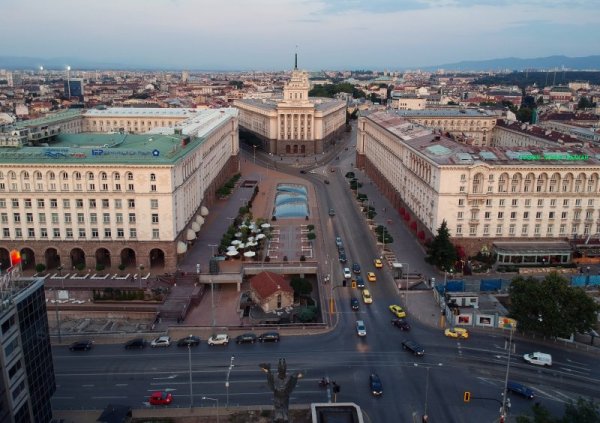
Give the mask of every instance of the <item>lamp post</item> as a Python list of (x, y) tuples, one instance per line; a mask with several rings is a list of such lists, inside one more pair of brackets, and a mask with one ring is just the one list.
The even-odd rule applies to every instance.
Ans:
[(202, 399), (203, 400), (207, 400), (214, 401), (216, 402), (217, 414), (217, 423), (219, 423), (219, 406), (218, 404), (219, 402), (217, 398), (212, 398), (203, 396)]
[(70, 78), (70, 73), (71, 67), (69, 66), (66, 67), (67, 75), (67, 81), (68, 95), (70, 101), (71, 95)]
[(139, 272), (140, 272), (138, 277), (139, 279), (139, 289), (142, 289), (142, 271), (144, 270), (144, 266), (143, 265), (139, 265)]
[(232, 370), (234, 366), (233, 362), (234, 360), (234, 356), (232, 356), (230, 360), (230, 364), (228, 369), (227, 376), (225, 384), (226, 390), (226, 408), (230, 407), (229, 406), (229, 381), (231, 370)]
[(214, 295), (214, 284), (211, 278), (210, 282), (211, 288), (211, 309), (212, 319), (212, 323), (213, 335), (215, 332), (215, 327), (216, 323), (215, 318), (215, 314)]
[(400, 263), (403, 267), (406, 266), (406, 277), (405, 300), (405, 307), (408, 311), (408, 290), (409, 280), (408, 276), (409, 272), (409, 263)]
[(193, 390), (192, 375), (192, 371), (191, 350), (191, 344), (188, 343), (188, 354), (189, 374), (189, 380), (190, 400), (190, 409), (193, 409)]
[(58, 340), (59, 344), (62, 343), (61, 336), (60, 320), (58, 306), (58, 300), (57, 289), (55, 288), (50, 288), (49, 290), (54, 292), (54, 298), (57, 327), (58, 336)]
[(253, 144), (253, 163), (256, 164), (256, 151), (257, 145), (255, 144)]
[(63, 267), (64, 266), (60, 265), (57, 267), (58, 273), (59, 271), (59, 276), (61, 279), (61, 286), (64, 291), (64, 278), (62, 277), (62, 273)]
[(507, 387), (509, 374), (511, 353), (512, 349), (512, 339), (514, 328), (512, 324), (511, 325), (509, 338), (508, 349), (508, 354), (506, 370), (504, 385), (502, 396), (502, 406), (500, 410), (501, 415), (499, 420), (503, 422), (506, 416), (507, 406), (510, 407), (510, 402), (507, 398)]

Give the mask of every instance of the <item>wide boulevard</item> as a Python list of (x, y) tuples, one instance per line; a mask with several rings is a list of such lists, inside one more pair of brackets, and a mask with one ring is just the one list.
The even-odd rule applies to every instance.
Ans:
[[(354, 402), (362, 407), (372, 422), (415, 422), (426, 412), (430, 422), (498, 422), (501, 395), (509, 362), (509, 378), (533, 387), (538, 401), (555, 413), (562, 414), (564, 403), (579, 396), (600, 398), (600, 368), (596, 365), (597, 357), (573, 349), (565, 350), (554, 344), (537, 344), (533, 341), (515, 338), (516, 351), (509, 359), (505, 333), (472, 331), (470, 340), (459, 341), (444, 337), (442, 328), (425, 325), (410, 317), (418, 303), (407, 302), (411, 332), (403, 332), (391, 325), (390, 304), (405, 305), (405, 297), (397, 290), (388, 269), (374, 269), (373, 258), (380, 255), (374, 239), (350, 194), (344, 175), (354, 160), (352, 145), (346, 151), (342, 143), (339, 158), (305, 175), (306, 180), (315, 184), (324, 241), (324, 250), (321, 263), (324, 272), (332, 274), (332, 282), (323, 286), (326, 299), (332, 291), (336, 299), (334, 318), (335, 325), (330, 332), (307, 336), (283, 336), (280, 343), (216, 346), (209, 347), (204, 338), (199, 347), (126, 350), (120, 345), (96, 345), (90, 352), (71, 352), (65, 347), (54, 347), (53, 351), (58, 389), (53, 399), (54, 409), (101, 409), (109, 403), (127, 404), (135, 408), (148, 407), (147, 398), (152, 391), (167, 390), (175, 396), (173, 407), (212, 407), (218, 399), (219, 407), (256, 405), (270, 406), (273, 394), (268, 390), (265, 375), (259, 368), (259, 363), (270, 362), (275, 370), (279, 358), (286, 358), (289, 371), (301, 371), (303, 375), (292, 395), (291, 404), (334, 401), (331, 391), (318, 386), (318, 381), (326, 376), (336, 381), (341, 390), (335, 399), (339, 402)], [(341, 286), (343, 266), (338, 262), (335, 236), (342, 236), (349, 266), (354, 262), (361, 263), (365, 280), (367, 271), (376, 271), (377, 283), (366, 282), (374, 300), (370, 305), (363, 304), (359, 290)], [(399, 260), (410, 264), (411, 269), (430, 272), (423, 260), (423, 253), (407, 231), (401, 229), (394, 242), (402, 256)], [(525, 364), (522, 354), (539, 350), (552, 354), (554, 363), (550, 369)], [(531, 409), (532, 401), (511, 395), (510, 415), (518, 415)], [(425, 357), (416, 357), (401, 348), (403, 339), (416, 340), (425, 350)], [(373, 371), (381, 377), (384, 395), (375, 398), (370, 392), (368, 378)], [(357, 337), (355, 325), (357, 319), (366, 321), (366, 337)], [(360, 310), (352, 311), (349, 304), (352, 296), (360, 299)], [(463, 391), (471, 391), (472, 399), (467, 403), (463, 402)], [(335, 208), (335, 217), (328, 217), (329, 208)], [(356, 138), (352, 132), (348, 137), (346, 145)], [(383, 203), (382, 199), (372, 195), (368, 198)]]

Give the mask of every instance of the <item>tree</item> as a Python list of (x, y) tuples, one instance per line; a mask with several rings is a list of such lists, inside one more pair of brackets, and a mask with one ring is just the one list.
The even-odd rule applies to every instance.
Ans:
[(427, 256), (425, 259), (426, 262), (440, 268), (438, 269), (450, 270), (457, 259), (456, 249), (450, 240), (450, 236), (446, 221), (443, 220), (438, 230), (436, 235), (427, 247)]
[(577, 107), (579, 109), (585, 109), (593, 107), (593, 103), (585, 96), (582, 96), (579, 101)]
[(556, 419), (551, 416), (549, 410), (539, 403), (537, 401), (532, 407), (533, 419), (525, 416), (518, 416), (516, 421), (519, 423), (560, 423), (560, 421)]
[(309, 306), (301, 309), (299, 311), (297, 315), (298, 320), (304, 323), (310, 322), (314, 320), (316, 316), (317, 312), (317, 310), (315, 306)]
[(576, 403), (570, 401), (565, 407), (565, 413), (560, 423), (594, 423), (600, 421), (600, 412), (599, 405), (591, 399), (584, 399), (579, 397)]
[(583, 333), (592, 329), (595, 325), (600, 307), (586, 293), (582, 288), (569, 286), (568, 280), (553, 271), (542, 280), (538, 280), (532, 277), (518, 277), (513, 280), (509, 289), (510, 299), (509, 316), (517, 320), (519, 329), (523, 331), (535, 332), (548, 337), (568, 337), (575, 332)]
[(293, 289), (296, 296), (307, 296), (312, 292), (313, 288), (311, 282), (305, 278), (297, 277), (293, 277), (290, 284)]

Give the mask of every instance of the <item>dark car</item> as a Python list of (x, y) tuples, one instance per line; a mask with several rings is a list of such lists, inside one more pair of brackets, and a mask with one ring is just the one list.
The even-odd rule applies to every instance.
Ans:
[(528, 399), (532, 399), (536, 396), (535, 395), (534, 391), (530, 388), (520, 383), (512, 381), (509, 380), (507, 384), (507, 391), (515, 393)]
[(382, 390), (382, 384), (380, 379), (378, 375), (374, 373), (371, 373), (369, 377), (369, 382), (370, 388), (372, 395), (377, 396), (378, 396), (382, 395), (383, 391)]
[(306, 170), (300, 170), (301, 175), (302, 174), (306, 174), (307, 173)]
[(182, 338), (178, 340), (177, 345), (178, 347), (197, 346), (200, 344), (200, 337), (192, 335), (189, 335), (188, 337)]
[(330, 217), (331, 216), (335, 216), (335, 212), (333, 208), (330, 208), (328, 213)]
[(330, 184), (329, 180), (327, 179), (325, 179), (324, 182), (326, 184)]
[(347, 262), (347, 258), (345, 253), (344, 252), (340, 252), (339, 255), (339, 261), (343, 263), (346, 263)]
[(357, 288), (361, 289), (365, 288), (364, 278), (363, 280), (362, 276), (357, 276), (356, 279)]
[(356, 274), (360, 274), (361, 273), (361, 269), (359, 264), (357, 263), (353, 263), (352, 267), (352, 271)]
[(356, 310), (355, 311), (359, 310), (359, 302), (357, 298), (353, 297), (350, 299), (350, 303), (352, 310)]
[(393, 325), (403, 331), (410, 331), (411, 328), (409, 324), (406, 320), (402, 319), (393, 319), (392, 321), (391, 319), (392, 326)]
[(280, 336), (278, 332), (268, 332), (261, 334), (258, 338), (259, 342), (279, 342), (280, 340)]
[(238, 335), (236, 338), (236, 342), (237, 344), (248, 343), (255, 343), (257, 339), (256, 335), (253, 333), (243, 333), (245, 334)]
[(146, 344), (146, 341), (142, 338), (135, 338), (130, 340), (125, 343), (125, 349), (140, 349), (145, 348)]
[(412, 353), (416, 356), (424, 356), (424, 349), (417, 343), (411, 340), (406, 340), (402, 342), (402, 348)]
[(93, 345), (93, 341), (89, 340), (82, 340), (73, 343), (69, 346), (69, 350), (72, 351), (87, 351), (91, 349)]

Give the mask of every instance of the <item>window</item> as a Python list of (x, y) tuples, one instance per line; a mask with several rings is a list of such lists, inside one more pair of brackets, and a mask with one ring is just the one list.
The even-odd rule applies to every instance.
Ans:
[(487, 207), (491, 207), (493, 203), (492, 204), (492, 199), (486, 199), (486, 203), (485, 203)]
[(78, 235), (79, 239), (85, 239), (86, 235), (86, 231), (85, 228), (79, 228), (78, 231)]
[[(150, 176), (150, 181), (156, 181), (156, 175), (153, 173), (151, 173)], [(463, 176), (464, 178), (464, 175), (462, 175), (461, 180)]]
[(550, 205), (551, 207), (555, 207), (556, 205), (556, 199), (551, 199), (550, 201)]
[(535, 236), (539, 236), (541, 231), (541, 224), (537, 223), (538, 224), (535, 224), (534, 230), (534, 234)]
[(66, 228), (66, 238), (73, 238), (73, 232), (72, 228)]
[(76, 203), (75, 207), (78, 208), (83, 208), (83, 199), (76, 199), (75, 202)]
[(0, 199), (0, 208), (6, 208), (6, 200), (4, 199)]
[(578, 210), (576, 210), (575, 212), (574, 210), (574, 214), (573, 219), (576, 220), (580, 219), (581, 215), (581, 212)]
[(555, 217), (555, 212), (549, 212), (549, 219), (554, 219)]
[(571, 233), (573, 234), (577, 234), (578, 232), (578, 226), (580, 225), (576, 224), (574, 224), (572, 225), (572, 229)]
[(498, 219), (503, 219), (503, 212), (498, 212)]
[(487, 211), (489, 212), (485, 212), (484, 214), (484, 218), (487, 220), (489, 220), (491, 217), (491, 212)]
[(124, 238), (124, 229), (122, 228), (117, 228), (117, 238)]
[(63, 199), (63, 208), (65, 209), (69, 209), (70, 207), (70, 200), (68, 199)]
[(552, 236), (553, 234), (553, 225), (551, 224), (549, 224), (547, 228), (547, 234), (548, 236)]
[(114, 203), (116, 209), (121, 209), (122, 207), (122, 200), (120, 199), (116, 199), (115, 198)]
[(12, 207), (15, 208), (19, 208), (19, 200), (17, 199), (12, 199), (11, 201), (12, 203)]
[(462, 225), (460, 224), (456, 226), (456, 234), (458, 235), (462, 234)]
[(129, 213), (128, 217), (129, 223), (136, 223), (136, 217), (135, 213)]
[(458, 220), (462, 220), (463, 218), (463, 212), (458, 212), (457, 214), (457, 218)]
[(65, 222), (65, 223), (70, 224), (72, 220), (71, 215), (71, 213), (66, 213), (64, 214)]
[(575, 201), (575, 205), (576, 207), (580, 207), (581, 205), (581, 199), (576, 199)]
[(151, 216), (152, 222), (154, 224), (158, 224), (159, 222), (159, 215), (157, 214), (152, 214), (152, 218)]
[(94, 199), (89, 199), (89, 208), (93, 208), (92, 209), (96, 208), (96, 200)]
[(509, 227), (509, 235), (514, 236), (515, 234), (516, 225), (515, 224), (511, 224)]
[(3, 237), (5, 238), (9, 238), (10, 236), (10, 230), (7, 228), (3, 228)]
[(90, 223), (92, 224), (96, 224), (97, 222), (97, 214), (95, 213), (90, 213)]
[(478, 211), (472, 211), (471, 214), (471, 220), (479, 219), (478, 218)]
[(527, 236), (528, 230), (528, 224), (523, 224), (522, 226), (522, 230), (521, 235), (523, 236)]
[(111, 238), (111, 229), (107, 228), (104, 231), (104, 238)]
[(561, 219), (567, 219), (568, 213), (569, 212), (562, 212), (561, 215)]
[(542, 212), (536, 212), (536, 214), (535, 218), (537, 219), (541, 219), (542, 217)]
[(84, 213), (77, 213), (77, 222), (80, 224), (84, 224), (85, 222), (85, 217)]
[(523, 214), (523, 218), (526, 219), (530, 218), (529, 217), (529, 212), (524, 212)]
[(158, 200), (156, 199), (151, 199), (150, 202), (151, 209), (158, 209)]
[(137, 232), (136, 228), (130, 228), (129, 231), (129, 237), (132, 239), (136, 239), (137, 237)]
[(98, 229), (96, 228), (92, 228), (91, 231), (91, 237), (94, 239), (100, 238), (99, 237)]
[(459, 199), (458, 201), (458, 205), (460, 206), (464, 206), (464, 199)]
[(590, 220), (593, 219), (593, 211), (587, 211), (586, 214), (586, 220)]
[(516, 207), (514, 206), (518, 206), (518, 200), (516, 199), (512, 199), (511, 204), (511, 206)]
[(489, 224), (485, 224), (483, 228), (483, 233), (485, 236), (489, 235), (490, 224), (489, 226)]
[(504, 207), (505, 205), (505, 201), (504, 199), (500, 199), (499, 201), (499, 205), (500, 207)]
[(502, 235), (503, 230), (503, 226), (500, 224), (496, 226), (496, 235)]
[(559, 228), (559, 233), (560, 235), (564, 235), (566, 231), (566, 226), (565, 224), (561, 224)]
[(135, 208), (135, 199), (128, 199), (128, 208)]
[(43, 208), (45, 207), (45, 203), (44, 199), (37, 199), (37, 207), (39, 208)]
[(25, 208), (31, 208), (32, 206), (32, 200), (30, 199), (26, 199), (24, 200)]
[(109, 200), (107, 199), (102, 199), (102, 208), (107, 209), (105, 208), (109, 208)]
[(18, 213), (13, 213), (13, 219), (15, 223), (20, 223), (21, 221), (20, 214)]
[(588, 199), (588, 205), (589, 207), (593, 207), (594, 203), (594, 200), (592, 199)]
[(22, 239), (22, 229), (20, 228), (15, 228), (15, 237), (20, 239), (21, 237)]
[(156, 186), (157, 185), (153, 184), (151, 186), (151, 192), (156, 192), (157, 190)]
[(1, 213), (0, 216), (0, 222), (4, 224), (7, 224), (8, 222), (8, 214), (6, 213)]
[(469, 229), (469, 235), (472, 236), (476, 236), (477, 232), (477, 226), (470, 226)]
[(510, 219), (516, 219), (516, 217), (517, 213), (515, 212), (511, 212), (510, 215)]
[(563, 207), (568, 207), (569, 203), (569, 200), (568, 199), (564, 199), (563, 202)]
[(159, 233), (159, 229), (158, 228), (154, 228), (153, 230), (152, 228), (152, 239), (160, 239)]
[(544, 203), (544, 200), (542, 199), (538, 199), (537, 204), (538, 207), (543, 207)]
[(58, 228), (53, 228), (53, 238), (60, 238), (60, 229)]
[(51, 213), (51, 223), (54, 224), (58, 224), (59, 222), (59, 220), (58, 213)]
[(58, 202), (57, 199), (50, 199), (50, 208), (57, 208), (58, 206), (57, 207)]
[(132, 184), (128, 184), (128, 191), (134, 191), (134, 185)]

